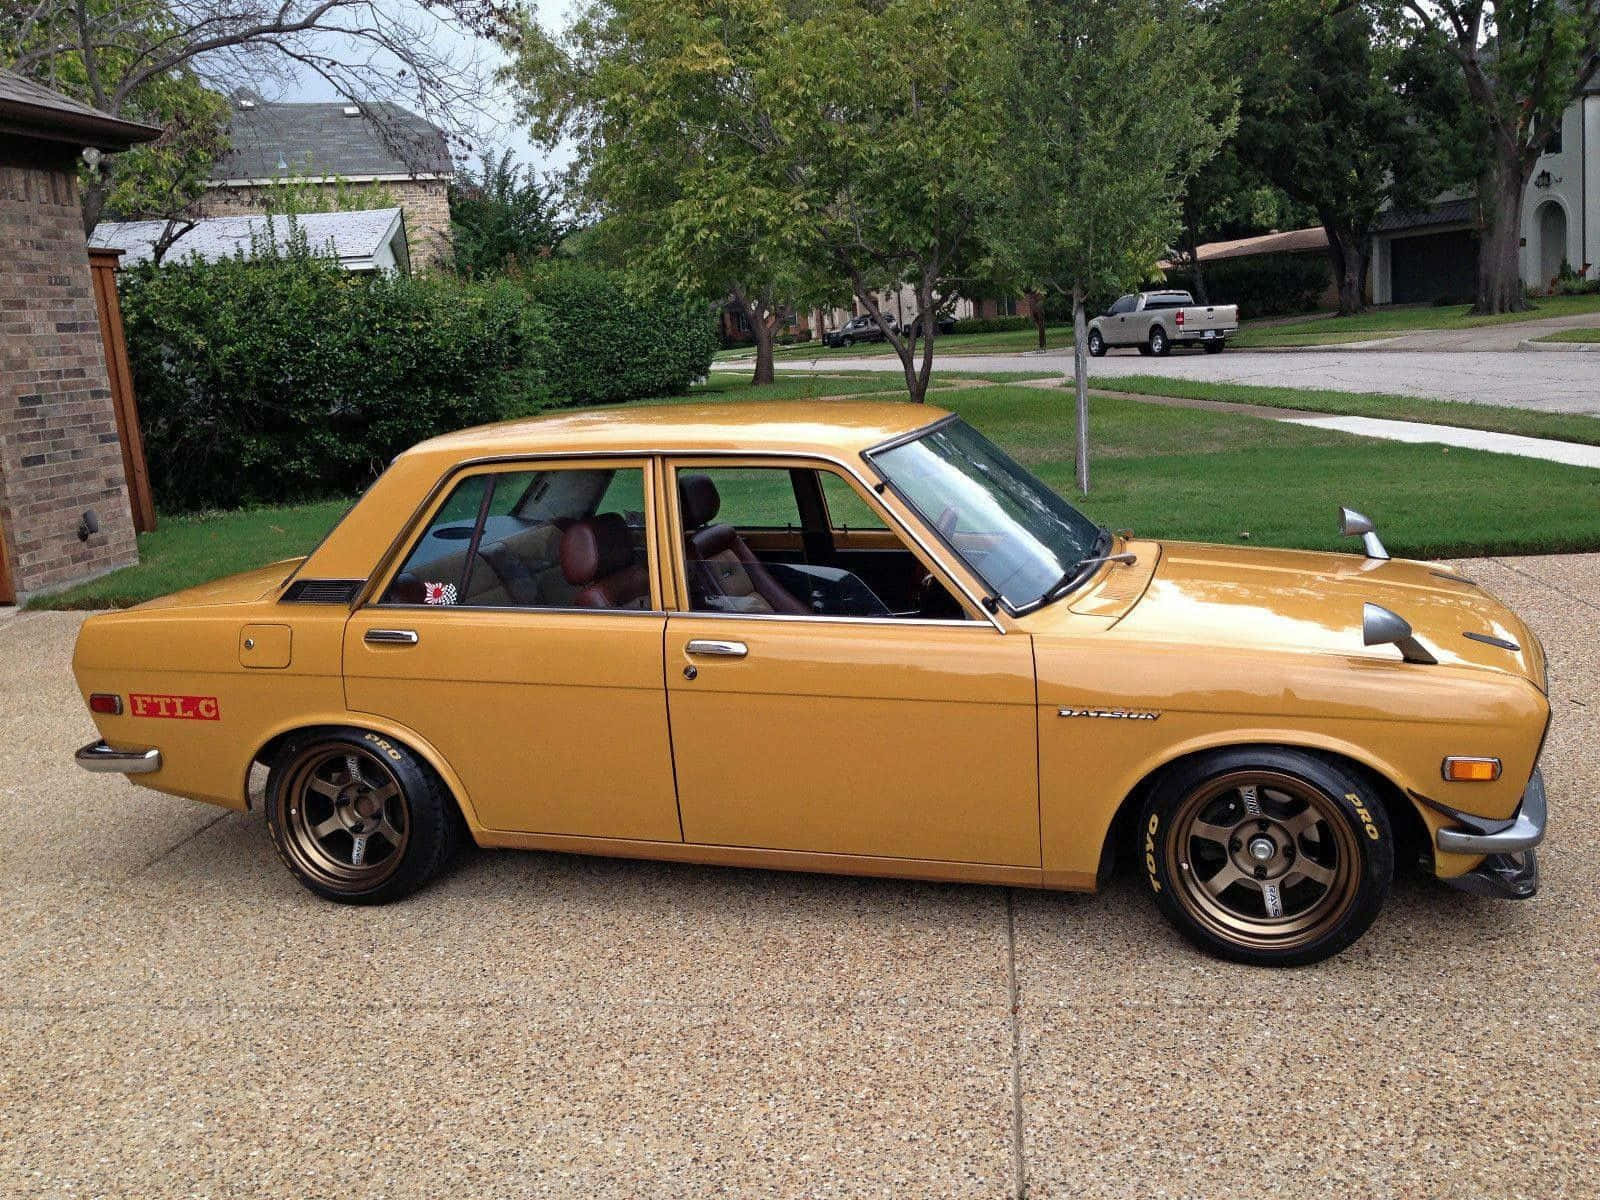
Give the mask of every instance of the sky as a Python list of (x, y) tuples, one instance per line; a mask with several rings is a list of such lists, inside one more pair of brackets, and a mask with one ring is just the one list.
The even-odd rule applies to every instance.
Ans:
[[(466, 131), (475, 149), (511, 149), (516, 163), (533, 167), (536, 173), (542, 175), (565, 166), (571, 156), (569, 148), (559, 147), (552, 153), (534, 145), (525, 129), (514, 118), (514, 101), (508, 90), (499, 90), (484, 98), (487, 117), (476, 130)], [(505, 61), (505, 55), (495, 43), (476, 38), (453, 26), (438, 23), (437, 49), (454, 51), (464, 58), (475, 58), (485, 68), (484, 75), (491, 76), (494, 68)], [(342, 98), (323, 78), (308, 71), (301, 74), (295, 89), (283, 89), (268, 98), (285, 101), (332, 101)], [(574, 7), (574, 0), (531, 0), (541, 24), (547, 30), (558, 30), (569, 21)]]

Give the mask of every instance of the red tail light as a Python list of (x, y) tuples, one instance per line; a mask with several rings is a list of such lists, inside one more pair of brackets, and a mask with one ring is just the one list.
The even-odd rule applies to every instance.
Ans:
[(94, 693), (89, 698), (89, 707), (93, 713), (107, 715), (121, 715), (123, 711), (123, 703), (120, 694)]
[(1184, 324), (1184, 313), (1182, 309), (1176, 310), (1175, 319), (1176, 326), (1182, 327)]

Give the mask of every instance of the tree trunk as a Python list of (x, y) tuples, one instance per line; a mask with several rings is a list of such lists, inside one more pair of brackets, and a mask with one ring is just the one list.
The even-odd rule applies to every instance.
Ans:
[(1041, 293), (1034, 291), (1029, 291), (1026, 295), (1030, 308), (1030, 314), (1034, 322), (1037, 334), (1037, 349), (1042, 352), (1046, 349), (1046, 323), (1044, 309), (1044, 299)]
[(80, 192), (82, 222), (85, 235), (91, 234), (99, 221), (102, 210), (110, 189), (110, 183), (104, 176), (110, 164), (103, 164), (98, 179), (94, 182), (83, 187)]
[(1087, 370), (1088, 366), (1087, 338), (1083, 291), (1081, 286), (1074, 286), (1072, 293), (1074, 338), (1074, 354), (1073, 358), (1076, 393), (1076, 478), (1081, 494), (1089, 494)]
[[(908, 399), (913, 403), (923, 403), (931, 373), (933, 345), (933, 334), (931, 330), (926, 331), (923, 347), (922, 366), (918, 369), (915, 359), (915, 330), (908, 336), (902, 336), (890, 328), (874, 293), (866, 286), (859, 272), (852, 271), (852, 286), (856, 298), (872, 317), (900, 360), (908, 391)], [(925, 271), (919, 291), (919, 300), (926, 306), (931, 298), (931, 281)]]
[(1328, 251), (1338, 292), (1338, 314), (1342, 316), (1355, 315), (1365, 310), (1365, 286), (1369, 253), (1364, 229), (1343, 226), (1325, 217), (1323, 223), (1328, 242)]
[(1191, 267), (1194, 295), (1200, 305), (1210, 305), (1210, 301), (1202, 264), (1198, 257), (1197, 232), (1197, 219), (1187, 197), (1183, 205), (1186, 247)]
[(1484, 172), (1479, 191), (1481, 222), (1476, 294), (1473, 313), (1488, 314), (1524, 311), (1528, 308), (1525, 287), (1521, 275), (1520, 235), (1523, 197), (1528, 175), (1514, 151), (1507, 149), (1496, 153), (1497, 160)]
[(735, 285), (731, 290), (731, 294), (742, 310), (755, 338), (756, 362), (752, 383), (753, 387), (775, 384), (775, 368), (772, 330), (768, 323), (769, 303), (751, 301), (741, 287)]

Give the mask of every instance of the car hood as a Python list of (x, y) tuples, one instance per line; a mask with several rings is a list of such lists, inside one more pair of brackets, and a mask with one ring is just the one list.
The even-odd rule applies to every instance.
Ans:
[[(1465, 665), (1523, 676), (1543, 688), (1545, 667), (1541, 645), (1520, 618), (1467, 577), (1439, 564), (1402, 560), (1379, 560), (1351, 555), (1168, 542), (1160, 544), (1147, 585), (1127, 603), (1110, 628), (1119, 636), (1183, 643), (1396, 658), (1399, 652), (1393, 645), (1363, 646), (1362, 634), (1363, 605), (1370, 602), (1391, 610), (1410, 623), (1417, 638), (1442, 664)], [(1469, 632), (1516, 643), (1515, 651), (1466, 637)], [(1097, 590), (1116, 571), (1138, 569), (1110, 567), (1093, 586)]]

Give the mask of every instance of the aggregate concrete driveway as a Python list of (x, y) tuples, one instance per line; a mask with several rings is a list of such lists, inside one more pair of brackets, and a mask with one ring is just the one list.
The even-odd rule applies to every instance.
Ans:
[(373, 911), (325, 906), (289, 881), (258, 822), (78, 772), (69, 753), (93, 733), (67, 675), (75, 617), (25, 613), (0, 622), (0, 897), (0, 1196), (33, 1196), (982, 1197), (1044, 1197), (1593, 1197), (1600, 1161), (1600, 891), (1595, 624), (1600, 612), (1600, 556), (1474, 562), (1467, 568), (1531, 619), (1551, 650), (1556, 718), (1545, 760), (1554, 817), (1542, 895), (1524, 904), (1485, 901), (1420, 882), (1402, 883), (1375, 929), (1341, 958), (1317, 968), (1275, 973), (1220, 964), (1194, 954), (1159, 922), (1132, 879), (1094, 897), (483, 852), (414, 901)]
[[(1230, 349), (1219, 355), (1179, 350), (1162, 359), (1142, 357), (1132, 350), (1116, 350), (1091, 361), (1091, 379), (1137, 374), (1206, 381), (1361, 392), (1383, 392), (1517, 407), (1540, 411), (1600, 414), (1600, 372), (1593, 355), (1507, 351), (1458, 351), (1362, 350), (1333, 348), (1322, 350), (1267, 351)], [(936, 343), (936, 368), (954, 371), (1064, 373), (1072, 368), (1071, 352), (938, 355)], [(784, 359), (779, 372), (872, 370), (900, 372), (897, 357), (830, 357), (823, 353), (813, 360)], [(718, 369), (733, 369), (736, 364), (720, 363)], [(736, 368), (747, 373), (751, 367), (740, 362)]]

